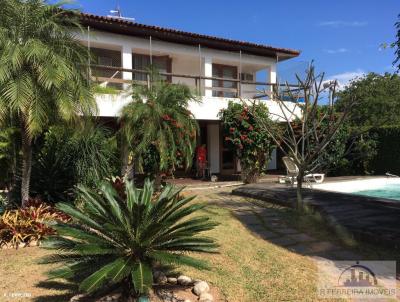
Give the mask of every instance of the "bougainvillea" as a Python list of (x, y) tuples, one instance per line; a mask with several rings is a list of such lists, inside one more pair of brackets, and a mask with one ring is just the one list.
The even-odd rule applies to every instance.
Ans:
[(274, 147), (272, 140), (266, 132), (261, 130), (260, 123), (269, 125), (275, 127), (275, 123), (269, 118), (267, 106), (260, 104), (253, 104), (247, 105), (243, 103), (238, 103), (230, 102), (227, 108), (222, 110), (219, 115), (222, 122), (224, 138), (228, 145), (235, 153), (240, 162), (242, 170), (242, 179), (247, 183), (256, 182), (260, 174), (266, 167), (271, 157), (271, 153)]

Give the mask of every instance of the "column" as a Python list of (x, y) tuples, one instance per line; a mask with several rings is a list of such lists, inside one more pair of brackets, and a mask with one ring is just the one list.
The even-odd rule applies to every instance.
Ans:
[[(132, 69), (132, 48), (126, 45), (123, 45), (122, 48), (121, 56), (122, 58), (122, 67), (126, 69)], [(125, 72), (125, 70), (122, 74), (122, 78), (125, 80), (132, 80), (132, 72)], [(124, 89), (127, 89), (129, 85), (130, 84), (126, 83), (123, 85)]]
[[(204, 60), (204, 76), (207, 77), (212, 77), (212, 58), (210, 57), (205, 57)], [(212, 89), (207, 89), (212, 87), (212, 80), (205, 80), (204, 84), (205, 90), (205, 96), (208, 97), (212, 97)]]
[[(276, 64), (272, 64), (266, 68), (267, 74), (267, 82), (275, 84), (277, 83), (277, 77), (276, 68)], [(268, 86), (267, 89), (271, 94), (272, 97), (273, 90), (273, 86)]]

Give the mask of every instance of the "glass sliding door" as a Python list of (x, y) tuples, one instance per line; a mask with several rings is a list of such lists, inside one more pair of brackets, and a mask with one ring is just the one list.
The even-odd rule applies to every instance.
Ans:
[[(153, 56), (152, 59), (153, 66), (158, 72), (163, 73), (171, 73), (171, 64), (172, 62), (170, 57), (166, 56)], [(133, 69), (147, 71), (151, 64), (150, 56), (141, 54), (133, 54), (133, 59), (132, 66), (133, 64)], [(148, 76), (144, 73), (134, 72), (133, 79), (137, 81), (146, 81)], [(170, 81), (170, 76), (165, 76), (165, 75), (161, 77), (167, 81)]]
[(213, 96), (222, 97), (233, 98), (237, 97), (237, 82), (231, 81), (223, 80), (223, 78), (230, 79), (237, 79), (237, 66), (232, 66), (217, 64), (213, 64), (212, 69), (213, 73), (213, 77), (222, 78), (218, 80), (213, 80), (212, 84), (213, 90)]

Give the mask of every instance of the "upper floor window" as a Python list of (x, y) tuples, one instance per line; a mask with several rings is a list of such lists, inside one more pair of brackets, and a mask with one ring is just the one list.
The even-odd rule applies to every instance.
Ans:
[(106, 49), (96, 48), (92, 47), (90, 50), (92, 57), (92, 61), (91, 63), (95, 65), (91, 67), (91, 71), (93, 76), (99, 79), (99, 82), (104, 84), (108, 87), (113, 87), (117, 89), (121, 89), (123, 84), (109, 82), (108, 78), (109, 79), (122, 79), (122, 72), (118, 70), (108, 69), (94, 66), (96, 65), (116, 67), (122, 67), (121, 60), (121, 55), (119, 51)]
[[(152, 56), (152, 60), (150, 60), (150, 55), (137, 54), (133, 54), (133, 59), (132, 61), (133, 69), (146, 71), (150, 66), (152, 61), (153, 65), (159, 73), (171, 73), (171, 58), (167, 56)], [(147, 81), (147, 76), (145, 73), (135, 72), (133, 74), (133, 79), (137, 81)], [(170, 81), (170, 76), (163, 76), (161, 77), (169, 81)]]
[[(213, 80), (212, 83), (213, 90), (212, 93), (213, 96), (222, 97), (232, 98), (237, 97), (237, 82), (222, 80)], [(237, 66), (232, 66), (217, 64), (212, 64), (212, 71), (213, 77), (222, 78), (233, 79), (237, 79)]]

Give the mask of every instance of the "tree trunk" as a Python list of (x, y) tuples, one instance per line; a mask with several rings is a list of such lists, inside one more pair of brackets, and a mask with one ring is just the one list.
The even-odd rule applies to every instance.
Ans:
[(160, 191), (161, 189), (162, 181), (162, 177), (160, 173), (161, 172), (157, 172), (154, 176), (154, 188), (156, 191)]
[(303, 172), (299, 172), (299, 173), (296, 180), (297, 180), (296, 192), (297, 200), (296, 204), (296, 208), (298, 211), (302, 211), (303, 209), (303, 201), (302, 190), (302, 186), (303, 182), (304, 174)]
[(30, 184), (31, 173), (32, 161), (32, 141), (30, 137), (26, 134), (26, 130), (22, 129), (21, 133), (22, 141), (22, 168), (21, 191), (21, 202), (23, 207), (26, 202), (27, 202), (29, 198)]
[(129, 161), (129, 152), (127, 144), (124, 140), (121, 139), (120, 142), (120, 147), (121, 165), (121, 176), (123, 176), (127, 173)]
[(256, 183), (258, 182), (259, 177), (260, 173), (259, 173), (258, 169), (246, 168), (248, 167), (243, 166), (242, 169), (241, 177), (243, 182), (247, 184)]

